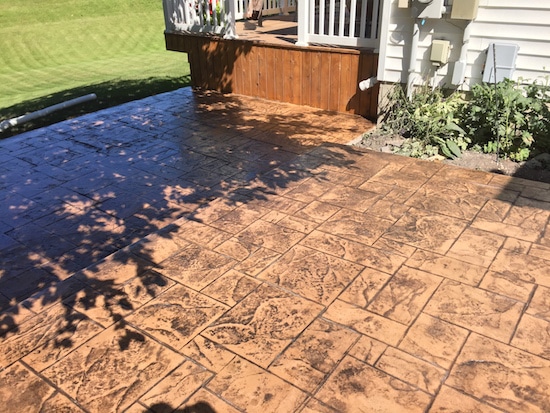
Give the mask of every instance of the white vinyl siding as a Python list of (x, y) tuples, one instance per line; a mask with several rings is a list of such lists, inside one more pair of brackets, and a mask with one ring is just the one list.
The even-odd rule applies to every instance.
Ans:
[[(470, 41), (468, 46), (465, 90), (473, 84), (481, 81), (483, 68), (486, 58), (486, 51), (490, 43), (512, 43), (520, 46), (513, 79), (542, 80), (550, 74), (550, 0), (481, 0), (477, 18), (472, 24)], [(450, 86), (454, 62), (459, 59), (463, 36), (463, 31), (467, 21), (450, 19), (450, 14), (439, 20), (426, 20), (420, 31), (420, 36), (416, 57), (416, 85), (432, 79), (434, 83)], [(386, 50), (380, 55), (385, 57), (380, 63), (378, 79), (387, 82), (406, 82), (408, 73), (410, 50), (414, 19), (410, 16), (410, 9), (397, 9), (397, 0), (386, 0), (390, 9), (385, 43), (380, 46)], [(444, 65), (436, 71), (429, 60), (432, 39), (441, 39), (450, 40), (452, 48), (448, 64)]]

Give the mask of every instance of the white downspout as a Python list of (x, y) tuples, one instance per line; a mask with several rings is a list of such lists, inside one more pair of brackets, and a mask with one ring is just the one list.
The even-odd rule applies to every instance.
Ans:
[(406, 92), (409, 99), (410, 97), (411, 99), (414, 85), (414, 76), (415, 72), (417, 51), (419, 40), (420, 34), (420, 30), (419, 19), (414, 19), (413, 30), (410, 53)]
[(452, 76), (451, 83), (454, 85), (461, 85), (464, 81), (466, 72), (467, 62), (467, 57), (473, 22), (471, 19), (467, 23), (463, 33), (463, 40), (460, 52), (459, 60), (455, 63)]

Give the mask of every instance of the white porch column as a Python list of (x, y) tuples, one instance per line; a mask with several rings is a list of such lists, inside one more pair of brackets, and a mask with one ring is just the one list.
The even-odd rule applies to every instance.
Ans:
[(297, 6), (298, 20), (298, 39), (296, 45), (299, 46), (308, 46), (307, 37), (308, 39), (309, 23), (309, 16), (308, 9), (309, 3), (308, 5), (309, 0), (297, 0), (298, 4)]
[(228, 5), (228, 9), (225, 15), (226, 22), (225, 23), (227, 28), (223, 37), (226, 39), (234, 39), (238, 37), (236, 33), (236, 16), (237, 4), (236, 4), (238, 0), (226, 0), (226, 4)]
[(163, 7), (165, 26), (165, 30), (168, 31), (173, 30), (172, 23), (171, 18), (172, 20), (173, 8), (173, 3), (168, 1), (169, 0), (163, 0)]

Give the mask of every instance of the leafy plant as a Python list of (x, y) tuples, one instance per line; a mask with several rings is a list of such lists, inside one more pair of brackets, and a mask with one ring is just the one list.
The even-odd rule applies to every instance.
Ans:
[(387, 118), (384, 123), (386, 132), (391, 131), (399, 133), (409, 139), (398, 152), (417, 157), (433, 156), (440, 153), (444, 156), (451, 158), (459, 157), (462, 150), (466, 149), (467, 145), (463, 145), (465, 132), (458, 124), (456, 116), (462, 103), (462, 98), (456, 92), (446, 96), (440, 88), (432, 89), (426, 86), (414, 92), (410, 100), (406, 95), (402, 87), (395, 86), (389, 96), (391, 104)]
[(409, 139), (396, 152), (415, 157), (428, 157), (439, 154), (449, 158), (459, 157), (464, 150), (473, 149), (508, 157), (516, 161), (522, 161), (537, 153), (550, 151), (550, 84), (534, 82), (525, 86), (507, 79), (496, 84), (477, 84), (473, 88), (467, 101), (457, 91), (447, 95), (439, 88), (433, 89), (425, 86), (416, 90), (409, 99), (401, 86), (395, 86), (387, 97), (391, 103), (381, 127), (383, 133), (398, 134)]
[(507, 79), (496, 84), (478, 84), (473, 87), (471, 93), (471, 99), (463, 105), (461, 114), (462, 124), (465, 131), (482, 150), (487, 153), (499, 153), (509, 157), (513, 160), (522, 161), (530, 156), (534, 148), (534, 143), (538, 141), (537, 146), (541, 147), (544, 140), (548, 141), (550, 131), (548, 103), (550, 99), (549, 88), (535, 82), (523, 88), (519, 83)]

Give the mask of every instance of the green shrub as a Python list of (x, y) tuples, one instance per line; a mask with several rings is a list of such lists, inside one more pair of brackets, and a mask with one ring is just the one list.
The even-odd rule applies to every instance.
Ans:
[(462, 129), (458, 124), (456, 116), (460, 111), (462, 99), (459, 93), (455, 92), (445, 97), (444, 92), (439, 88), (432, 89), (426, 86), (415, 91), (409, 100), (402, 87), (399, 85), (394, 87), (390, 93), (389, 98), (391, 105), (382, 127), (384, 132), (397, 133), (409, 138), (398, 152), (415, 157), (426, 157), (435, 155), (440, 152), (445, 156), (451, 158), (460, 156), (461, 150), (465, 150), (469, 142)]
[(474, 145), (478, 145), (486, 153), (499, 153), (513, 160), (520, 161), (527, 159), (535, 148), (543, 149), (545, 140), (547, 141), (550, 130), (547, 104), (550, 98), (548, 86), (541, 85), (535, 82), (525, 87), (507, 79), (496, 84), (478, 84), (473, 87), (471, 93), (471, 99), (463, 104), (460, 116), (463, 128), (472, 139)]
[(409, 100), (400, 84), (395, 86), (388, 96), (390, 104), (381, 127), (382, 133), (400, 134), (408, 139), (398, 152), (409, 156), (420, 157), (427, 157), (439, 154), (449, 158), (458, 157), (465, 149), (475, 149), (509, 158), (519, 162), (537, 153), (550, 151), (550, 85), (536, 82), (523, 86), (508, 79), (496, 84), (479, 84), (474, 86), (466, 101), (457, 91), (447, 95), (439, 88), (432, 89), (426, 86), (415, 90)]

